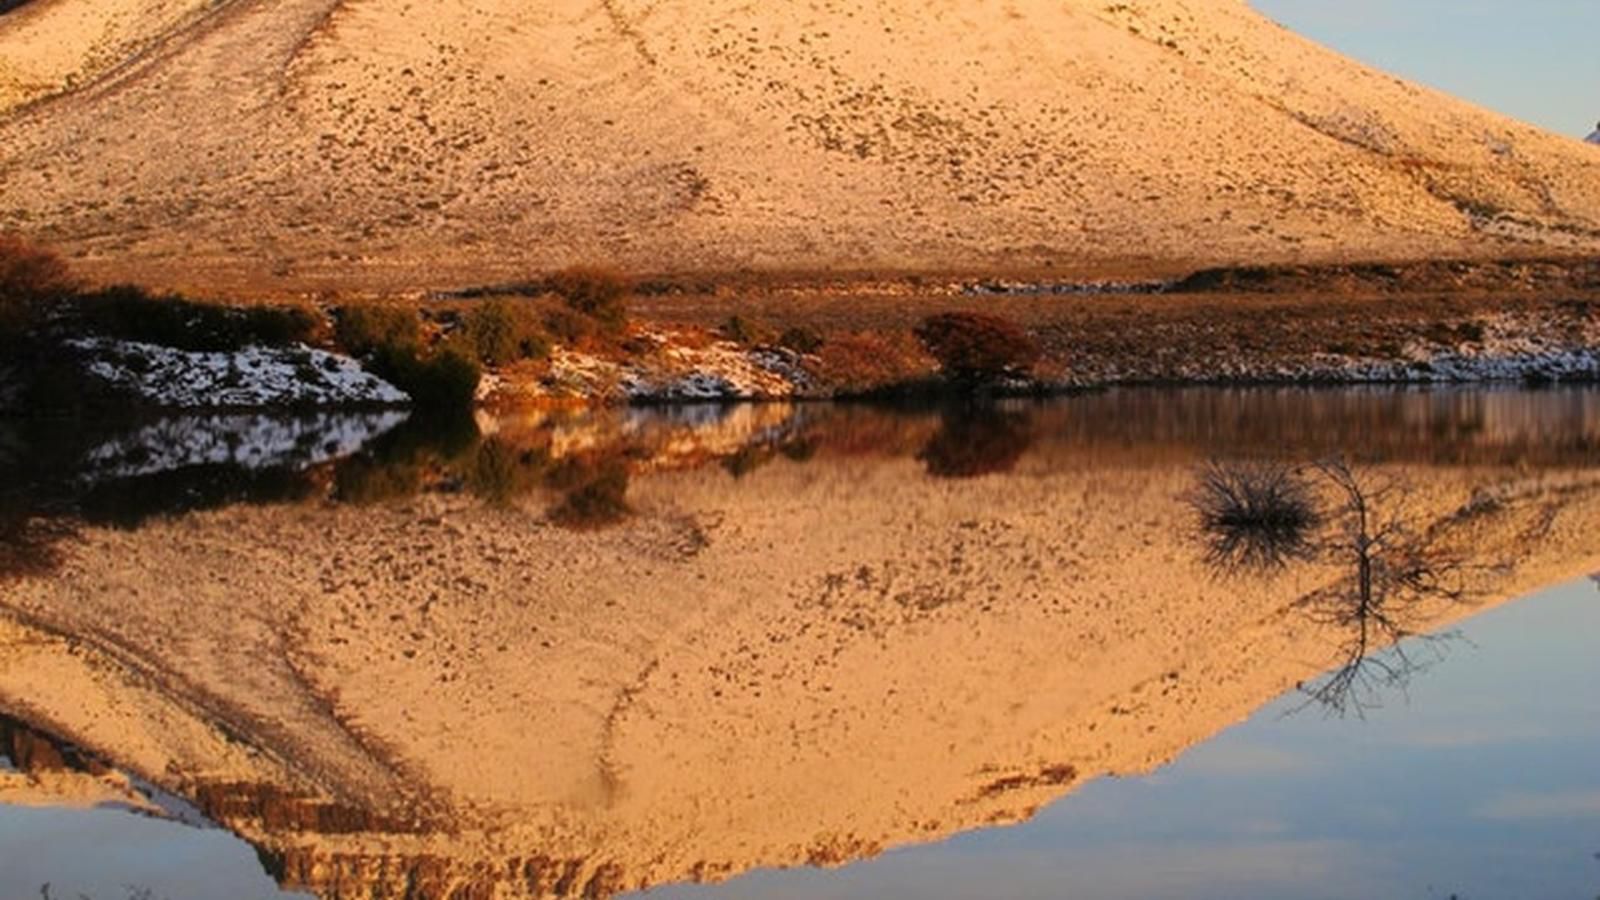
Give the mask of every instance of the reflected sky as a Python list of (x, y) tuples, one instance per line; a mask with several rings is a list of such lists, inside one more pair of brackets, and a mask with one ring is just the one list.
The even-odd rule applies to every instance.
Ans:
[(233, 900), (304, 897), (279, 891), (248, 845), (221, 829), (202, 829), (116, 810), (35, 809), (0, 805), (0, 898), (38, 897), (64, 900), (178, 900), (227, 897)]
[(761, 872), (716, 888), (665, 888), (639, 895), (648, 898), (1020, 898), (1308, 898), (1395, 897), (1527, 898), (1600, 896), (1600, 698), (1592, 686), (1600, 684), (1600, 593), (1586, 581), (1499, 609), (1467, 622), (1439, 662), (1363, 720), (1325, 716), (1292, 694), (1154, 774), (1091, 782), (1020, 827), (970, 833), (936, 846), (908, 848), (837, 871)]

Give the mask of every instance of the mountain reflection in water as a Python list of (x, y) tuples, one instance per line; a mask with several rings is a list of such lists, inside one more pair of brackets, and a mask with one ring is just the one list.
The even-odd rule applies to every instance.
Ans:
[(1288, 691), (1331, 713), (1372, 713), (1437, 654), (1390, 649), (1397, 640), (1439, 633), (1490, 604), (1586, 573), (1600, 556), (1600, 484), (1591, 462), (1600, 432), (1600, 392), (1121, 391), (1050, 402), (898, 409), (826, 405), (582, 411), (428, 423), (390, 415), (285, 420), (233, 415), (146, 423), (116, 434), (53, 433), (47, 424), (0, 424), (0, 709), (13, 715), (10, 734), (48, 732), (88, 782), (13, 772), (0, 800), (47, 802), (50, 791), (145, 809), (157, 788), (248, 840), (280, 885), (329, 897), (605, 896), (651, 885), (730, 878), (759, 866), (838, 865), (985, 826), (1015, 823), (1106, 775), (1151, 771)]

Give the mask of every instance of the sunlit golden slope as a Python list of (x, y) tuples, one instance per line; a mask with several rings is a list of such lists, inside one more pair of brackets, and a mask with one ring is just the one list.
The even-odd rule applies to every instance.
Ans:
[(884, 0), (878, 3), (607, 0), (444, 0), (423, 5), (395, 0), (37, 0), (0, 19), (0, 154), (0, 226), (24, 229), (89, 257), (87, 270), (187, 278), (267, 275), (281, 283), (381, 287), (473, 281), (578, 261), (610, 261), (635, 269), (835, 268), (966, 269), (1494, 253), (1523, 249), (1595, 249), (1600, 226), (1600, 152), (1367, 69), (1292, 35), (1233, 0)]

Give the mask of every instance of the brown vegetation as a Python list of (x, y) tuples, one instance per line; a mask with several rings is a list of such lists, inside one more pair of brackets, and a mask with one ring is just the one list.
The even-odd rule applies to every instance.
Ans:
[(914, 329), (915, 335), (938, 361), (943, 372), (954, 380), (971, 383), (986, 382), (1006, 378), (1025, 377), (1041, 356), (1037, 343), (1015, 323), (1001, 317), (976, 313), (946, 313), (928, 317)]
[(405, 307), (365, 304), (340, 308), (336, 314), (335, 337), (340, 347), (354, 356), (363, 357), (385, 348), (419, 348), (422, 343), (421, 319), (416, 309)]
[(0, 336), (25, 330), (35, 322), (43, 304), (70, 294), (74, 286), (64, 262), (52, 252), (16, 236), (0, 234)]
[(812, 373), (826, 387), (841, 396), (867, 394), (928, 379), (932, 372), (931, 362), (911, 335), (904, 333), (851, 333), (831, 336), (820, 348), (811, 367)]
[(813, 355), (818, 353), (826, 342), (825, 336), (818, 330), (802, 326), (794, 326), (786, 329), (779, 336), (777, 340), (778, 346), (805, 355)]
[(482, 370), (475, 360), (454, 347), (446, 347), (427, 354), (412, 349), (398, 348), (381, 351), (371, 363), (372, 371), (409, 395), (416, 406), (425, 409), (440, 411), (469, 409), (474, 402)]
[(717, 331), (724, 339), (746, 347), (752, 347), (772, 343), (777, 333), (771, 326), (758, 320), (735, 314), (724, 321)]
[(609, 331), (619, 332), (625, 327), (627, 316), (625, 301), (633, 290), (632, 282), (618, 271), (598, 266), (576, 266), (558, 272), (549, 278), (548, 285), (552, 292), (562, 297), (571, 308), (591, 318)]
[(324, 318), (316, 311), (302, 306), (232, 306), (221, 303), (197, 300), (175, 294), (153, 294), (135, 285), (118, 285), (73, 297), (72, 308), (78, 329), (88, 333), (194, 351), (232, 351), (247, 346), (281, 347), (297, 343), (320, 343), (326, 339)]
[(521, 361), (543, 359), (550, 353), (550, 342), (537, 309), (525, 302), (503, 298), (494, 298), (482, 302), (466, 314), (461, 332), (467, 348), (483, 365), (499, 368)]

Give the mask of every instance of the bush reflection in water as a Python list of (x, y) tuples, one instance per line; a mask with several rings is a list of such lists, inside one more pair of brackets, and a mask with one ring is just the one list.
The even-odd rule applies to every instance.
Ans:
[[(1309, 705), (1319, 705), (1333, 715), (1360, 715), (1382, 704), (1385, 693), (1405, 690), (1412, 679), (1435, 661), (1455, 635), (1424, 635), (1422, 626), (1447, 606), (1467, 599), (1469, 573), (1490, 565), (1469, 566), (1463, 558), (1441, 546), (1437, 533), (1421, 525), (1410, 509), (1413, 486), (1397, 475), (1368, 470), (1339, 456), (1299, 465), (1270, 461), (1210, 462), (1197, 471), (1197, 486), (1190, 496), (1206, 563), (1225, 577), (1272, 577), (1296, 563), (1324, 562), (1345, 573), (1337, 582), (1302, 597), (1295, 605), (1309, 618), (1346, 635), (1337, 665), (1328, 675), (1302, 688)], [(1459, 521), (1474, 515), (1471, 505), (1456, 515)]]

